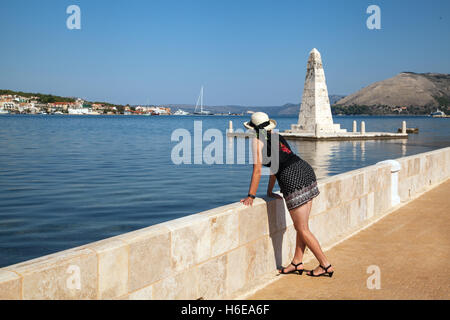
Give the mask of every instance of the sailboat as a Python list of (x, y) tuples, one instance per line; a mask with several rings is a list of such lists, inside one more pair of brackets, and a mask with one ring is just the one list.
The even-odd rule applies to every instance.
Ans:
[[(213, 113), (209, 111), (205, 110), (203, 110), (203, 85), (201, 88), (200, 94), (197, 100), (196, 106), (194, 111), (193, 114), (198, 115), (212, 115)], [(200, 111), (196, 111), (199, 105), (200, 103)]]

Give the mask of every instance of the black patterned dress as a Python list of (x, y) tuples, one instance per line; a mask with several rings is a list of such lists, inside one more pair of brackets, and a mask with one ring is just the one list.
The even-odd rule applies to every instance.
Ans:
[[(264, 135), (263, 134), (258, 138), (264, 143), (263, 152), (263, 165), (271, 168), (272, 174), (275, 174), (282, 193), (289, 211), (300, 206), (317, 196), (320, 192), (317, 185), (316, 175), (313, 169), (308, 163), (293, 152), (285, 139), (277, 133), (268, 133)], [(278, 137), (279, 146), (278, 159), (278, 165), (273, 166), (274, 159), (271, 155), (271, 143)]]

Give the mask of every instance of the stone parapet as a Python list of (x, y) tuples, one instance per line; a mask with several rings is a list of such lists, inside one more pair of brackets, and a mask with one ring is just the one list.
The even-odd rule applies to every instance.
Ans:
[[(78, 247), (17, 264), (0, 269), (0, 299), (217, 299), (232, 298), (264, 280), (273, 278), (277, 268), (290, 262), (295, 248), (295, 230), (283, 199), (256, 198), (252, 207), (246, 207), (239, 203), (234, 203)], [(367, 226), (427, 190), (448, 179), (450, 175), (450, 147), (402, 158), (395, 159), (401, 166), (399, 171), (393, 170), (390, 163), (381, 163), (318, 180), (320, 194), (314, 199), (310, 219), (310, 227), (323, 247), (330, 246)], [(392, 175), (394, 171), (398, 176), (398, 192), (401, 203), (393, 206), (392, 195)]]

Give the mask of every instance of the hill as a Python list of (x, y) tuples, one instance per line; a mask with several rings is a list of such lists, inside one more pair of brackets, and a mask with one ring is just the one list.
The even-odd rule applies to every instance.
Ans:
[(31, 93), (19, 91), (8, 90), (4, 89), (0, 89), (0, 95), (15, 95), (28, 98), (33, 97), (37, 97), (41, 103), (65, 102), (74, 102), (76, 98), (67, 97), (63, 97), (49, 94), (35, 93)]
[(420, 108), (426, 110), (450, 105), (450, 74), (424, 73), (402, 72), (394, 77), (374, 83), (336, 102), (337, 106), (365, 106), (372, 107), (377, 106), (400, 107), (411, 107)]

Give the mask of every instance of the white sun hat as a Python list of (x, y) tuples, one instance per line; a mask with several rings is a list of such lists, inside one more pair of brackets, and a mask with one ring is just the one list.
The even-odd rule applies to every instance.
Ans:
[(255, 130), (258, 129), (264, 129), (268, 131), (272, 130), (276, 127), (277, 123), (275, 120), (269, 118), (267, 114), (263, 112), (254, 112), (251, 117), (251, 121), (243, 123), (246, 128)]

